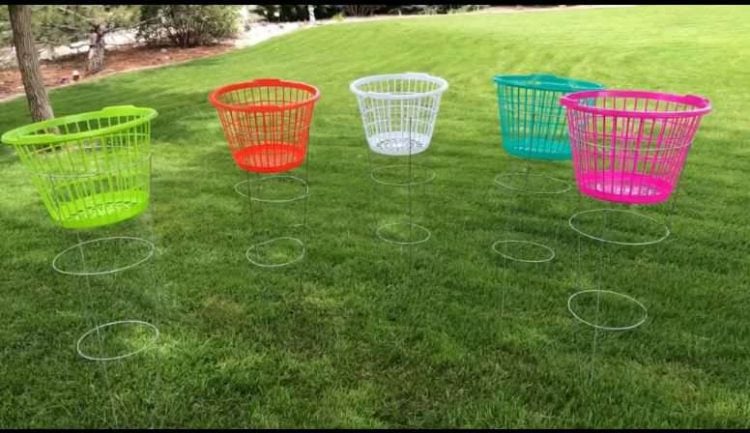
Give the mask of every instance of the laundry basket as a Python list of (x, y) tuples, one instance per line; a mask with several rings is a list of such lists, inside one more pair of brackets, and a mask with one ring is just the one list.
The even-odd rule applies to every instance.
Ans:
[(375, 153), (391, 156), (417, 154), (425, 151), (430, 144), (439, 108), (441, 96), (448, 86), (447, 80), (423, 73), (403, 73), (369, 76), (358, 79), (350, 84), (350, 89), (357, 97), (365, 133), (370, 149)]
[(30, 175), (52, 219), (62, 227), (79, 229), (90, 228), (111, 224), (139, 215), (147, 208), (150, 190), (150, 120), (158, 115), (154, 109), (129, 106), (105, 107), (100, 111), (77, 114), (34, 123), (6, 132), (2, 137), (2, 141), (13, 146)]
[(572, 93), (561, 98), (560, 103), (566, 108), (573, 156), (573, 165), (578, 188), (583, 194), (599, 200), (619, 203), (648, 205), (666, 202), (675, 190), (688, 153), (702, 117), (711, 110), (710, 101), (699, 96), (632, 90), (597, 90)]
[(258, 79), (251, 81), (231, 84), (218, 88), (210, 94), (209, 100), (216, 109), (230, 150), (237, 165), (243, 170), (260, 173), (278, 173), (291, 170), (301, 165), (305, 161), (314, 106), (320, 95), (319, 89), (306, 83), (276, 79)]
[(555, 160), (569, 160), (571, 155), (567, 129), (565, 123), (565, 111), (559, 104), (559, 98), (564, 94), (580, 90), (598, 89), (603, 88), (601, 84), (561, 77), (549, 74), (532, 74), (528, 75), (495, 75), (494, 80), (496, 86), (503, 148), (511, 155), (526, 159)]

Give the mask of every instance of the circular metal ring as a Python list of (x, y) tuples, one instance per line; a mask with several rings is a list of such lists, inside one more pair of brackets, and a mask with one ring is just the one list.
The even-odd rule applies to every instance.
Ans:
[[(106, 323), (95, 327), (83, 334), (78, 340), (76, 346), (77, 353), (83, 358), (94, 361), (109, 361), (123, 359), (132, 356), (145, 350), (152, 346), (158, 339), (160, 334), (158, 328), (150, 323), (138, 320), (123, 320)], [(136, 350), (120, 355), (108, 357), (98, 357), (87, 354), (81, 350), (81, 343), (89, 336), (93, 333), (105, 328), (125, 324), (132, 324), (141, 325), (153, 330), (154, 336), (151, 342)]]
[(574, 220), (583, 214), (605, 212), (614, 212), (628, 214), (650, 221), (660, 226), (663, 226), (656, 219), (630, 210), (610, 209), (596, 209), (594, 210), (588, 210), (575, 213), (569, 219), (569, 226), (575, 231), (581, 235), (597, 241), (613, 244), (629, 246), (643, 246), (656, 244), (665, 240), (670, 234), (669, 228), (665, 225), (663, 225), (664, 235), (659, 238), (641, 242), (627, 242), (617, 241), (595, 236), (586, 232), (579, 228), (574, 224)]
[[(248, 261), (254, 265), (266, 268), (274, 268), (286, 266), (298, 262), (305, 256), (306, 250), (304, 243), (300, 239), (292, 237), (278, 237), (259, 243), (253, 245), (246, 250), (245, 256)], [(253, 260), (250, 255), (251, 250), (264, 245), (283, 240), (291, 241), (299, 245), (300, 252), (297, 256), (286, 262), (280, 263), (264, 263), (259, 261)]]
[(370, 173), (371, 179), (375, 182), (383, 185), (394, 186), (412, 186), (426, 184), (432, 182), (436, 177), (435, 171), (418, 164), (412, 164), (412, 170), (414, 167), (421, 168), (429, 172), (424, 180), (408, 182), (391, 182), (379, 179), (378, 180), (377, 174), (385, 170), (400, 167), (406, 167), (408, 170), (408, 164), (393, 164), (373, 168)]
[[(413, 223), (409, 223), (398, 222), (394, 223), (390, 223), (382, 225), (376, 230), (376, 235), (382, 240), (393, 244), (402, 245), (413, 245), (423, 243), (430, 239), (431, 235), (430, 230), (420, 225)], [(396, 240), (389, 238), (382, 233), (383, 230), (388, 227), (396, 226), (399, 225), (409, 226), (425, 233), (425, 236), (421, 237), (414, 241), (405, 242)]]
[[(553, 249), (543, 244), (535, 242), (520, 240), (499, 240), (493, 243), (492, 248), (493, 251), (506, 259), (518, 262), (529, 263), (542, 263), (549, 262), (555, 258), (555, 253)], [(525, 244), (534, 246), (545, 250), (548, 252), (548, 256), (537, 259), (528, 259), (515, 257), (504, 253), (498, 250), (497, 247), (500, 244)]]
[[(642, 303), (627, 295), (607, 290), (584, 290), (575, 293), (568, 298), (567, 306), (569, 311), (578, 321), (594, 328), (609, 331), (625, 331), (634, 329), (640, 326), (646, 321), (648, 316), (646, 307)], [(615, 327), (602, 325), (585, 320), (576, 313), (572, 305), (572, 300), (578, 296), (587, 293), (605, 293), (623, 298), (639, 307), (643, 311), (643, 315), (641, 319), (634, 323), (626, 326)]]
[[(62, 274), (81, 276), (90, 276), (111, 274), (123, 271), (137, 266), (148, 260), (153, 256), (155, 248), (153, 243), (142, 238), (130, 237), (105, 237), (81, 242), (66, 249), (57, 255), (52, 262), (52, 266), (54, 270)], [(84, 271), (79, 272), (62, 269), (57, 265), (57, 261), (68, 252), (92, 243), (101, 242), (112, 241), (115, 240), (125, 240), (137, 242), (144, 244), (148, 247), (148, 251), (144, 257), (130, 264), (117, 268), (100, 271), (94, 271), (90, 272)]]
[[(541, 174), (530, 174), (519, 172), (513, 173), (502, 173), (495, 176), (494, 183), (509, 190), (532, 194), (561, 194), (571, 190), (571, 183), (566, 181)], [(516, 176), (524, 176), (542, 178), (564, 185), (564, 186), (559, 189), (549, 190), (533, 190), (517, 188), (502, 181), (502, 178), (507, 177), (513, 177)]]
[(293, 175), (275, 175), (271, 176), (265, 176), (259, 179), (251, 180), (243, 180), (234, 185), (234, 190), (240, 195), (246, 198), (248, 197), (247, 192), (240, 189), (240, 185), (247, 184), (248, 182), (253, 183), (265, 182), (274, 179), (290, 179), (301, 184), (304, 188), (304, 192), (297, 196), (291, 198), (281, 199), (266, 199), (258, 197), (249, 197), (253, 201), (272, 203), (287, 203), (303, 199), (309, 196), (309, 185), (305, 180)]

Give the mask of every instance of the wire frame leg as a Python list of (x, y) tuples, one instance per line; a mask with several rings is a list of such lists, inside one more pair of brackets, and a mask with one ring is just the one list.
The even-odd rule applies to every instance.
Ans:
[[(250, 215), (250, 233), (256, 233), (262, 231), (258, 228), (253, 203), (255, 201), (259, 202), (258, 209), (263, 204), (288, 204), (303, 200), (303, 216), (301, 224), (292, 224), (286, 228), (301, 227), (306, 234), (308, 230), (307, 218), (309, 194), (309, 185), (307, 180), (309, 173), (306, 161), (305, 166), (305, 179), (290, 174), (274, 175), (252, 179), (250, 173), (246, 171), (246, 181), (235, 184), (234, 188), (237, 193), (247, 198)], [(284, 236), (273, 237), (263, 241), (254, 243), (245, 250), (245, 258), (251, 264), (258, 267), (267, 269), (284, 267), (301, 261), (306, 255), (306, 245), (301, 239), (293, 236), (283, 235)], [(289, 198), (279, 199), (269, 199), (253, 195), (252, 188), (253, 184), (261, 185), (265, 182), (274, 179), (288, 179), (300, 184), (305, 189), (303, 193)], [(289, 258), (283, 261), (270, 261), (258, 258), (258, 252), (266, 247), (285, 243), (293, 246), (296, 252)], [(241, 186), (245, 183), (244, 188)]]
[[(378, 174), (381, 168), (389, 168), (383, 167), (372, 168), (370, 175), (373, 181), (382, 185), (389, 186), (404, 186), (407, 188), (406, 197), (406, 222), (385, 223), (379, 226), (376, 231), (377, 237), (383, 241), (400, 246), (410, 246), (426, 242), (431, 238), (432, 234), (430, 230), (423, 226), (413, 222), (412, 187), (418, 184), (428, 183), (435, 179), (434, 172), (427, 174), (424, 180), (415, 183), (413, 169), (414, 165), (412, 161), (414, 152), (414, 143), (416, 142), (412, 137), (412, 118), (407, 119), (408, 127), (407, 138), (408, 148), (406, 168), (408, 179), (406, 182), (390, 182), (381, 180)], [(393, 227), (401, 227), (408, 226), (408, 240), (403, 240), (395, 238), (387, 234), (387, 229)]]
[[(509, 175), (521, 177), (520, 187), (509, 184), (502, 178), (507, 176), (502, 174), (495, 177), (496, 188), (504, 192), (503, 196), (508, 204), (508, 210), (502, 214), (505, 220), (503, 237), (495, 241), (491, 246), (491, 251), (504, 259), (503, 274), (504, 285), (501, 296), (500, 315), (504, 316), (505, 312), (507, 293), (512, 288), (512, 275), (520, 275), (520, 267), (526, 267), (535, 264), (534, 266), (542, 266), (545, 272), (549, 272), (551, 263), (555, 257), (555, 251), (547, 245), (542, 243), (517, 238), (514, 225), (510, 222), (520, 213), (522, 206), (529, 203), (521, 203), (521, 200), (529, 199), (538, 195), (550, 193), (543, 191), (541, 193), (529, 187), (531, 178), (542, 176), (532, 172), (532, 168), (528, 161), (524, 161), (524, 167), (520, 172), (513, 171)], [(531, 255), (527, 253), (523, 255), (513, 254), (508, 250), (522, 246), (536, 251)], [(551, 194), (561, 194), (568, 190), (570, 186), (565, 186), (557, 190), (553, 190)], [(502, 272), (498, 267), (498, 273)], [(498, 276), (498, 281), (502, 280)]]
[[(84, 277), (85, 279), (90, 299), (95, 299), (91, 286), (90, 277), (95, 276), (110, 275), (114, 280), (120, 272), (140, 265), (152, 257), (154, 250), (154, 245), (145, 239), (130, 237), (105, 237), (87, 241), (81, 241), (80, 232), (76, 232), (78, 243), (60, 253), (53, 259), (52, 266), (57, 273)], [(76, 351), (82, 358), (94, 361), (108, 361), (124, 359), (139, 353), (156, 343), (159, 334), (158, 329), (150, 323), (139, 321), (129, 320), (112, 322), (99, 325), (82, 335), (76, 343)], [(103, 342), (101, 334), (102, 329), (114, 326), (130, 324), (133, 323), (143, 324), (153, 331), (154, 337), (150, 343), (136, 350), (122, 354), (110, 356), (97, 356), (86, 353), (81, 347), (82, 343), (91, 335), (96, 334), (101, 344)], [(126, 241), (132, 243), (140, 243), (149, 249), (145, 255), (130, 263), (118, 266), (116, 256), (110, 269), (89, 270), (85, 252), (84, 246), (96, 243), (106, 243), (114, 241)], [(72, 253), (79, 255), (82, 267), (80, 270), (69, 269), (59, 263), (61, 258)]]
[[(381, 223), (378, 216), (375, 217), (376, 230), (375, 235), (381, 242), (397, 246), (400, 254), (406, 260), (400, 260), (398, 272), (404, 276), (405, 299), (399, 301), (400, 308), (413, 302), (418, 305), (408, 310), (411, 326), (420, 327), (418, 304), (422, 298), (423, 288), (415, 279), (416, 260), (415, 247), (431, 239), (432, 234), (429, 229), (415, 222), (414, 209), (414, 195), (421, 185), (426, 192), (427, 184), (431, 183), (436, 176), (434, 171), (415, 163), (415, 155), (421, 152), (419, 143), (412, 135), (414, 120), (410, 117), (404, 119), (405, 130), (400, 138), (404, 143), (404, 162), (399, 164), (378, 164), (371, 153), (376, 153), (368, 149), (369, 176), (372, 182), (370, 190), (372, 203), (376, 202), (375, 194), (385, 194), (384, 189), (405, 195), (402, 202), (400, 196), (396, 204), (402, 203), (403, 207), (396, 222)], [(392, 171), (391, 177), (388, 176), (388, 171)]]
[[(590, 358), (587, 377), (589, 381), (594, 380), (596, 360), (599, 352), (599, 341), (601, 332), (620, 332), (633, 330), (644, 324), (648, 317), (647, 308), (640, 302), (631, 296), (618, 292), (605, 289), (605, 277), (612, 259), (607, 249), (613, 245), (619, 245), (633, 247), (658, 244), (669, 236), (669, 229), (664, 225), (664, 235), (645, 241), (632, 242), (615, 239), (608, 234), (610, 213), (623, 213), (642, 218), (642, 223), (649, 222), (653, 224), (655, 220), (629, 210), (598, 209), (596, 210), (580, 211), (571, 216), (568, 224), (579, 234), (578, 241), (578, 291), (572, 294), (568, 299), (568, 309), (575, 320), (593, 329)], [(581, 276), (582, 262), (581, 237), (586, 237), (599, 243), (598, 265), (596, 270), (595, 289), (584, 290)], [(617, 325), (602, 323), (602, 305), (605, 296), (611, 299), (619, 299), (625, 302), (640, 313), (629, 322)], [(593, 234), (580, 227), (577, 220), (583, 215), (593, 213), (602, 213), (601, 234)], [(574, 300), (580, 297), (585, 297), (595, 295), (595, 306), (592, 320), (582, 316), (575, 304)]]
[(248, 211), (250, 222), (250, 227), (251, 231), (255, 229), (254, 225), (254, 221), (255, 217), (253, 210), (253, 202), (251, 178), (250, 172), (245, 171), (247, 186), (247, 190), (246, 190), (248, 201), (247, 199), (248, 205)]
[[(87, 291), (90, 300), (95, 300), (90, 281), (90, 276), (87, 272), (85, 253), (83, 247), (83, 242), (80, 235), (80, 232), (76, 231), (77, 245), (81, 260), (82, 269), (86, 283)], [(112, 419), (116, 428), (119, 424), (116, 408), (115, 401), (111, 393), (108, 394)], [(100, 331), (100, 327), (96, 326), (96, 322), (92, 315), (89, 315), (89, 321), (93, 327), (92, 330), (96, 331), (96, 335), (99, 345), (100, 350), (104, 343)], [(110, 379), (106, 363), (100, 363), (101, 371), (105, 381), (105, 384), (108, 390), (112, 388)], [(76, 349), (80, 357), (81, 356), (80, 345), (83, 336), (76, 342)], [(89, 330), (84, 336), (91, 332)], [(53, 269), (54, 267), (54, 260), (53, 262)]]
[(310, 151), (308, 150), (305, 161), (304, 166), (304, 179), (306, 184), (308, 188), (308, 193), (304, 199), (303, 208), (303, 219), (302, 226), (304, 231), (306, 235), (310, 236), (310, 229), (308, 226), (308, 203), (310, 199), (309, 187), (310, 183), (310, 174), (309, 170), (310, 160)]
[[(117, 277), (121, 271), (132, 268), (141, 264), (153, 256), (153, 244), (144, 239), (128, 237), (105, 237), (83, 242), (80, 232), (76, 231), (77, 244), (66, 249), (55, 257), (52, 262), (53, 269), (58, 273), (81, 277), (85, 280), (87, 296), (91, 304), (97, 295), (93, 292), (91, 281), (92, 276), (109, 276), (114, 286)], [(86, 308), (90, 329), (78, 338), (76, 345), (76, 350), (79, 356), (90, 361), (95, 361), (101, 369), (105, 384), (108, 390), (113, 387), (108, 368), (109, 362), (123, 360), (146, 350), (155, 345), (159, 337), (159, 329), (150, 323), (138, 320), (119, 320), (97, 325), (91, 307)], [(152, 337), (147, 343), (134, 350), (124, 353), (109, 355), (93, 355), (82, 349), (82, 343), (90, 338), (95, 338), (100, 352), (104, 352), (105, 338), (102, 331), (107, 328), (120, 327), (129, 325), (139, 325), (151, 331)], [(148, 248), (147, 255), (125, 265), (119, 265), (116, 254), (109, 269), (99, 269), (93, 270), (89, 268), (87, 256), (84, 247), (93, 243), (102, 242), (118, 241), (119, 240), (145, 244)], [(68, 268), (58, 262), (64, 257), (71, 254), (80, 257), (80, 268), (76, 270)], [(107, 423), (116, 427), (120, 424), (117, 412), (117, 406), (114, 395), (110, 393), (109, 398), (112, 423)]]

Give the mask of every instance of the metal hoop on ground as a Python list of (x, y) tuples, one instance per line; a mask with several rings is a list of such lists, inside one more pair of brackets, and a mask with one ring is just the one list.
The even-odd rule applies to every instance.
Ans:
[[(644, 323), (647, 319), (648, 315), (646, 307), (642, 303), (630, 296), (616, 292), (607, 290), (595, 290), (582, 290), (571, 295), (568, 299), (567, 306), (569, 311), (574, 317), (578, 321), (596, 329), (608, 331), (625, 331), (635, 329)], [(607, 294), (623, 298), (631, 303), (636, 305), (643, 313), (642, 317), (637, 321), (628, 325), (620, 326), (608, 326), (588, 321), (577, 314), (572, 305), (574, 298), (588, 293)]]
[[(149, 348), (155, 344), (158, 339), (160, 334), (158, 328), (150, 323), (138, 320), (123, 320), (119, 321), (115, 321), (103, 324), (91, 329), (82, 335), (78, 340), (76, 344), (76, 351), (83, 358), (94, 361), (110, 361), (123, 359), (139, 353)], [(134, 324), (143, 326), (151, 329), (154, 335), (151, 341), (138, 349), (121, 355), (106, 357), (99, 357), (86, 354), (81, 348), (81, 344), (86, 338), (94, 333), (106, 328), (119, 325), (126, 325), (128, 324)]]
[[(431, 238), (431, 231), (428, 229), (418, 224), (409, 222), (398, 222), (394, 223), (389, 223), (379, 226), (375, 234), (383, 241), (399, 245), (414, 245), (423, 243), (427, 241)], [(422, 232), (424, 235), (416, 240), (406, 242), (397, 240), (390, 238), (383, 234), (383, 230), (389, 227), (397, 226), (399, 225), (407, 226)]]
[[(531, 174), (519, 172), (515, 172), (513, 173), (503, 173), (496, 175), (494, 181), (497, 185), (509, 190), (529, 194), (561, 194), (570, 191), (572, 186), (569, 182), (549, 176), (541, 174)], [(503, 178), (513, 177), (516, 176), (521, 176), (541, 178), (553, 181), (553, 183), (558, 183), (564, 185), (558, 189), (548, 190), (537, 190), (517, 188), (505, 182)]]
[[(150, 259), (154, 255), (155, 247), (153, 243), (142, 238), (122, 236), (108, 237), (95, 239), (78, 243), (66, 249), (60, 253), (53, 259), (52, 264), (53, 269), (59, 273), (64, 274), (78, 276), (92, 276), (112, 274), (134, 268)], [(148, 251), (145, 256), (132, 263), (116, 268), (99, 271), (72, 271), (60, 268), (57, 263), (60, 258), (74, 249), (83, 250), (83, 246), (98, 242), (116, 241), (114, 240), (126, 240), (138, 243), (142, 243), (148, 247)]]
[[(297, 262), (304, 258), (306, 251), (305, 245), (300, 239), (292, 237), (278, 237), (266, 241), (255, 244), (248, 248), (245, 253), (245, 257), (251, 264), (265, 268), (276, 268), (286, 266)], [(285, 241), (283, 240), (291, 241), (299, 245), (300, 250), (299, 254), (290, 260), (280, 263), (266, 263), (254, 260), (249, 253), (258, 247), (280, 241)]]
[[(274, 175), (272, 176), (267, 176), (254, 180), (243, 180), (234, 185), (234, 190), (240, 195), (253, 201), (272, 203), (287, 203), (304, 199), (309, 198), (309, 186), (306, 180), (293, 175)], [(268, 199), (252, 196), (248, 197), (248, 194), (240, 189), (240, 186), (250, 184), (268, 181), (274, 179), (289, 179), (301, 184), (305, 191), (300, 195), (289, 198), (281, 199)]]
[[(492, 250), (504, 258), (513, 261), (525, 263), (544, 263), (552, 261), (555, 257), (555, 253), (553, 249), (543, 244), (531, 241), (517, 240), (498, 240), (492, 244)], [(497, 247), (500, 244), (527, 244), (547, 251), (549, 255), (536, 259), (520, 258), (505, 253), (498, 250)]]
[[(597, 209), (591, 210), (581, 211), (574, 214), (569, 218), (569, 226), (575, 231), (581, 235), (594, 240), (601, 242), (619, 245), (630, 246), (644, 246), (656, 244), (665, 240), (670, 234), (670, 230), (665, 224), (659, 223), (656, 219), (630, 210), (610, 209)], [(661, 237), (641, 242), (626, 242), (599, 237), (587, 232), (576, 226), (574, 222), (580, 215), (595, 213), (604, 213), (606, 212), (613, 212), (633, 215), (639, 218), (650, 221), (655, 224), (663, 227), (664, 233)]]

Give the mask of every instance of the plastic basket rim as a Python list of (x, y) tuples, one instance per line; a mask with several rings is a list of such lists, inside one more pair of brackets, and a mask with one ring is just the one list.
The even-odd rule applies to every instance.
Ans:
[[(390, 100), (410, 100), (439, 95), (445, 92), (449, 86), (448, 82), (443, 78), (426, 73), (416, 72), (406, 72), (404, 73), (395, 73), (371, 75), (359, 78), (351, 82), (349, 87), (351, 92), (360, 97), (366, 97), (375, 99)], [(411, 79), (409, 78), (426, 80), (438, 84), (438, 88), (430, 91), (411, 94), (397, 95), (390, 93), (366, 91), (359, 89), (362, 84), (391, 79)]]
[[(551, 90), (569, 92), (576, 91), (576, 89), (605, 89), (604, 85), (597, 82), (566, 77), (556, 75), (547, 73), (535, 73), (531, 74), (497, 74), (493, 76), (493, 82), (499, 85), (539, 90)], [(531, 85), (527, 83), (523, 83), (522, 80), (534, 80), (539, 81), (544, 79), (550, 80), (550, 82), (540, 85)]]
[[(77, 141), (82, 139), (102, 136), (129, 129), (147, 122), (158, 116), (158, 112), (152, 108), (129, 105), (106, 106), (100, 110), (74, 114), (31, 123), (6, 132), (0, 138), (3, 143), (14, 146), (27, 145), (47, 145), (62, 142)], [(141, 114), (139, 118), (115, 125), (82, 132), (67, 134), (38, 134), (28, 135), (28, 132), (54, 127), (63, 124), (87, 120), (116, 111), (123, 111), (130, 110), (126, 115)]]
[[(260, 78), (247, 81), (237, 82), (224, 85), (217, 88), (210, 93), (208, 99), (211, 104), (217, 109), (232, 111), (247, 112), (274, 112), (290, 110), (309, 104), (313, 103), (319, 99), (321, 94), (319, 89), (315, 86), (304, 82), (274, 78)], [(220, 95), (236, 90), (264, 86), (289, 87), (309, 91), (312, 95), (304, 100), (286, 104), (245, 104), (241, 105), (222, 102), (218, 99)]]
[[(685, 94), (685, 95), (669, 92), (633, 89), (601, 89), (597, 90), (588, 90), (570, 93), (562, 96), (559, 101), (561, 105), (568, 109), (601, 116), (633, 118), (681, 118), (698, 117), (709, 113), (712, 109), (710, 101), (706, 98), (699, 95)], [(602, 108), (581, 104), (580, 100), (600, 96), (633, 97), (679, 103), (691, 106), (692, 110), (676, 111), (638, 111), (606, 108)]]

